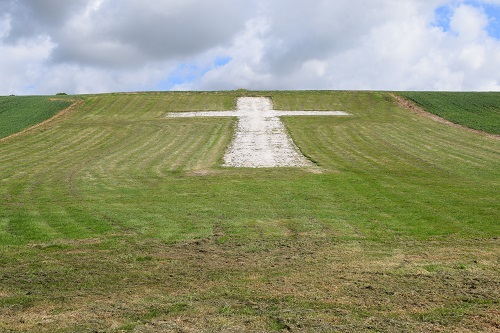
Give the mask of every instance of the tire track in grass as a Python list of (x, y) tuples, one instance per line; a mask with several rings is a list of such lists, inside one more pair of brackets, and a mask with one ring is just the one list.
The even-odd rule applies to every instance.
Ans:
[[(146, 171), (139, 165), (143, 163), (149, 163), (150, 156), (158, 153), (157, 146), (161, 145), (165, 142), (170, 142), (167, 144), (171, 149), (170, 153), (167, 149), (168, 161), (170, 164), (174, 158), (190, 145), (190, 140), (183, 140), (182, 134), (187, 128), (178, 128), (164, 136), (164, 131), (157, 132), (153, 135), (150, 135), (149, 139), (143, 142), (138, 146), (137, 146), (131, 151), (125, 155), (120, 155), (117, 161), (119, 166), (115, 167), (118, 174), (123, 174), (130, 170), (139, 171), (143, 173)], [(137, 156), (131, 156), (133, 152)], [(133, 161), (137, 161), (134, 165)]]
[[(147, 142), (149, 149), (143, 151), (143, 154), (147, 154), (153, 156), (158, 153), (157, 147), (164, 145), (164, 141), (169, 141), (168, 147), (171, 148), (163, 153), (167, 153), (167, 165), (176, 163), (174, 162), (179, 159), (182, 160), (184, 156), (182, 156), (184, 151), (187, 151), (192, 144), (193, 137), (194, 136), (193, 129), (188, 126), (181, 126), (175, 129), (169, 128), (170, 129), (169, 133), (165, 133), (165, 129), (156, 134), (158, 135), (151, 142)], [(142, 156), (141, 159), (144, 162), (149, 164), (150, 160), (149, 156)]]
[[(375, 139), (380, 142), (386, 158), (386, 163), (390, 165), (389, 171), (398, 172), (402, 172), (408, 174), (414, 173), (415, 172), (441, 174), (445, 176), (447, 172), (438, 165), (421, 156), (414, 154), (412, 150), (403, 148), (401, 143), (408, 143), (413, 147), (415, 147), (414, 138), (409, 136), (407, 132), (403, 131), (395, 131), (392, 125), (377, 125), (374, 132), (378, 133)], [(402, 142), (395, 141), (394, 138), (402, 134)]]
[[(330, 140), (327, 137), (329, 133), (322, 132), (323, 136), (325, 142), (329, 142), (336, 143), (335, 150), (342, 151), (342, 156), (354, 158), (355, 163), (361, 163), (365, 160), (363, 165), (375, 167), (386, 167), (392, 164), (395, 166), (402, 165), (413, 166), (408, 162), (423, 162), (443, 170), (444, 165), (437, 159), (432, 160), (428, 154), (430, 149), (440, 154), (439, 160), (447, 156), (447, 160), (451, 159), (458, 160), (480, 167), (480, 156), (477, 155), (478, 144), (474, 144), (469, 140), (465, 140), (459, 149), (455, 149), (456, 141), (451, 140), (451, 137), (446, 136), (450, 141), (447, 142), (442, 139), (425, 137), (412, 134), (412, 130), (402, 125), (394, 129), (389, 125), (375, 125), (368, 128), (357, 128), (350, 133), (350, 136), (345, 136), (340, 139), (338, 135)], [(448, 149), (449, 154), (442, 154)], [(487, 164), (492, 160), (486, 159)], [(447, 166), (453, 165), (446, 162)]]
[(49, 209), (45, 209), (39, 212), (41, 221), (44, 221), (47, 231), (45, 238), (70, 238), (75, 235), (88, 236), (87, 228), (83, 227), (83, 224), (77, 223), (69, 213), (67, 208), (62, 205), (52, 207)]
[(117, 120), (118, 119), (124, 120), (126, 107), (130, 101), (124, 96), (101, 95), (103, 96), (95, 96), (95, 103), (84, 109), (80, 114), (81, 116), (80, 121), (85, 120), (94, 120), (99, 119), (105, 121), (109, 121), (108, 118)]
[[(345, 142), (349, 141), (351, 144), (352, 153), (356, 156), (358, 161), (370, 169), (377, 168), (379, 164), (377, 160), (373, 156), (370, 152), (372, 148), (369, 142), (374, 142), (367, 139), (363, 128), (355, 128), (348, 131), (348, 137), (343, 141)], [(346, 151), (349, 147), (344, 146)]]
[(40, 205), (33, 203), (25, 207), (26, 209), (22, 211), (17, 211), (17, 214), (12, 216), (7, 227), (8, 232), (16, 238), (25, 239), (31, 241), (46, 241), (52, 239), (62, 238), (68, 235), (54, 228), (54, 216), (52, 213), (49, 218), (45, 217), (41, 211)]
[[(428, 118), (429, 113), (423, 112), (410, 113), (417, 123), (416, 123), (425, 135), (420, 134), (413, 137), (423, 144), (426, 139), (427, 146), (432, 147), (432, 156), (437, 157), (438, 153), (447, 152), (439, 157), (446, 159), (446, 164), (450, 166), (455, 162), (460, 161), (460, 163), (468, 163), (475, 167), (481, 167), (491, 162), (491, 154), (488, 158), (489, 153), (493, 153), (493, 155), (497, 155), (494, 159), (498, 158), (498, 144), (491, 135), (487, 135), (477, 131), (470, 131), (464, 132), (464, 128), (459, 126), (451, 126), (433, 121)], [(426, 147), (424, 144), (418, 147)], [(415, 153), (420, 152), (416, 148)], [(483, 154), (477, 154), (482, 150)], [(446, 157), (450, 157), (449, 161)]]

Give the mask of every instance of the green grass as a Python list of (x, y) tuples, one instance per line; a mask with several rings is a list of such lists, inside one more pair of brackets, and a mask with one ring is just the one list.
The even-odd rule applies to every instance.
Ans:
[(24, 129), (37, 124), (53, 116), (60, 111), (72, 104), (72, 101), (61, 99), (55, 99), (51, 97), (43, 96), (24, 96), (20, 97), (14, 96), (0, 96), (0, 138), (6, 137), (10, 135), (18, 132)]
[(494, 134), (500, 134), (500, 92), (403, 92), (399, 94), (415, 102), (426, 110), (457, 124)]
[[(86, 103), (48, 125), (0, 143), (0, 317), (0, 330), (49, 332), (124, 331), (224, 331), (262, 331), (297, 330), (314, 332), (387, 331), (485, 331), (498, 325), (500, 170), (498, 166), (500, 144), (497, 139), (439, 123), (400, 107), (389, 94), (378, 92), (232, 92), (108, 94), (79, 96)], [(277, 109), (345, 110), (354, 115), (350, 117), (285, 117), (284, 122), (301, 151), (319, 166), (310, 168), (246, 169), (220, 167), (220, 162), (233, 133), (236, 119), (216, 118), (191, 119), (163, 117), (168, 111), (232, 110), (239, 95), (271, 96)]]

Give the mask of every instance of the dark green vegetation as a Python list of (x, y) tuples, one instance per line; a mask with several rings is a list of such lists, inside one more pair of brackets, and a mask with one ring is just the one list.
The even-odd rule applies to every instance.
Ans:
[(500, 134), (500, 93), (496, 92), (483, 92), (479, 93), (475, 92), (405, 92), (400, 94), (421, 106), (427, 111), (449, 120), (454, 123), (475, 129), (495, 134)]
[(72, 104), (71, 101), (60, 99), (56, 99), (45, 96), (24, 96), (20, 97), (14, 96), (0, 96), (0, 139), (2, 138), (18, 132), (24, 129), (37, 124), (53, 116), (60, 111)]
[[(443, 124), (401, 108), (389, 94), (366, 92), (240, 92), (82, 95), (85, 104), (67, 115), (28, 133), (0, 143), (0, 331), (73, 332), (103, 331), (108, 332), (245, 332), (281, 331), (332, 332), (494, 331), (499, 329), (500, 185), (500, 140)], [(284, 122), (299, 148), (319, 166), (312, 168), (256, 169), (223, 168), (219, 166), (236, 120), (221, 118), (163, 118), (167, 111), (232, 109), (239, 94), (272, 96), (277, 109), (349, 110), (353, 117), (287, 117)]]

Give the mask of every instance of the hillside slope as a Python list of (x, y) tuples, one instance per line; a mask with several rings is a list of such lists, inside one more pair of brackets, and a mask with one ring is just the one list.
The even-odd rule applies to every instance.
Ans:
[[(79, 96), (84, 102), (63, 117), (0, 144), (0, 331), (36, 332), (141, 332), (212, 331), (267, 332), (286, 330), (310, 332), (370, 332), (461, 331), (488, 332), (498, 329), (500, 204), (500, 140), (437, 122), (399, 106), (391, 94), (380, 92), (256, 92), (238, 91), (113, 94)], [(242, 95), (270, 96), (277, 110), (341, 110), (353, 115), (348, 117), (284, 117), (285, 126), (302, 153), (315, 163), (314, 167), (253, 169), (220, 167), (222, 156), (234, 133), (236, 118), (166, 118), (167, 112), (234, 109), (235, 98)]]

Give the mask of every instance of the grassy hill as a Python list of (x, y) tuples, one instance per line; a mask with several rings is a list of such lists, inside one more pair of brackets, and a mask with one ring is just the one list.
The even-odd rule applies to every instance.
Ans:
[[(442, 124), (400, 107), (389, 93), (377, 92), (234, 92), (108, 94), (79, 96), (85, 103), (64, 117), (24, 134), (0, 143), (0, 311), (0, 330), (85, 332), (90, 330), (115, 331), (277, 331), (281, 330), (324, 331), (489, 331), (498, 327), (500, 203), (500, 140)], [(353, 117), (286, 117), (283, 122), (303, 153), (318, 165), (312, 168), (244, 169), (219, 167), (224, 151), (231, 139), (236, 120), (221, 118), (185, 119), (163, 117), (169, 111), (232, 110), (239, 95), (272, 96), (276, 110), (345, 110)]]

